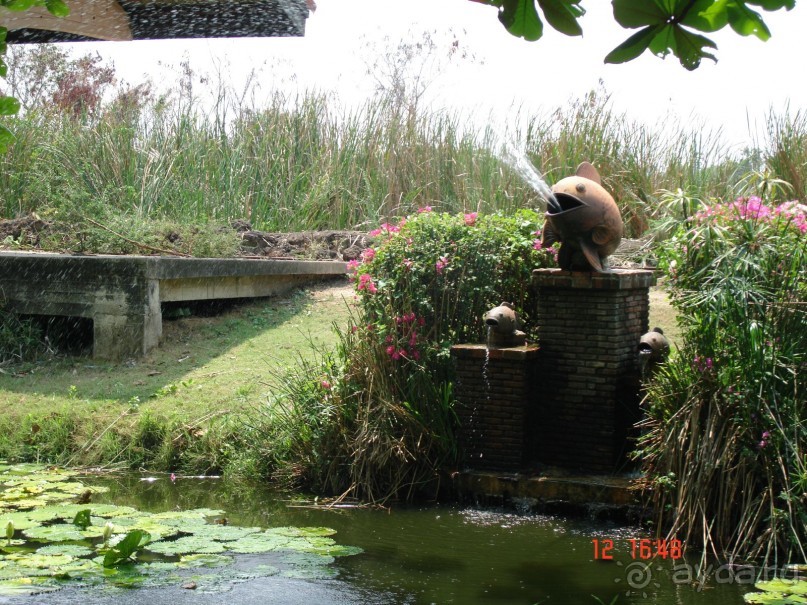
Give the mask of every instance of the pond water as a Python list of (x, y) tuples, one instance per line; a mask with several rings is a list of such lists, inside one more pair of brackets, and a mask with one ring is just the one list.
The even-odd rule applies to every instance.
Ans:
[[(336, 543), (361, 547), (365, 553), (335, 559), (332, 578), (306, 580), (273, 576), (233, 584), (228, 592), (211, 594), (176, 587), (119, 591), (109, 595), (99, 591), (77, 593), (75, 588), (46, 595), (0, 599), (0, 603), (66, 603), (131, 604), (233, 603), (333, 604), (340, 603), (497, 605), (551, 603), (568, 604), (633, 603), (739, 605), (752, 585), (714, 584), (700, 591), (685, 582), (686, 573), (674, 570), (672, 561), (654, 561), (650, 568), (631, 558), (631, 538), (646, 537), (636, 528), (461, 506), (394, 506), (391, 510), (307, 508), (302, 500), (266, 489), (213, 479), (160, 478), (152, 482), (141, 481), (139, 476), (83, 479), (86, 484), (108, 486), (109, 492), (95, 496), (92, 502), (112, 502), (154, 512), (202, 507), (224, 509), (230, 525), (257, 526), (326, 526), (336, 530)], [(594, 560), (594, 540), (613, 540), (613, 561)], [(255, 556), (242, 554), (238, 560), (245, 561)]]

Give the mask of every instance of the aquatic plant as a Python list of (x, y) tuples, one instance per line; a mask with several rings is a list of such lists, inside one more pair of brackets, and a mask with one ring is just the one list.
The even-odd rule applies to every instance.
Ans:
[(522, 211), (513, 216), (446, 214), (425, 209), (394, 224), (384, 223), (376, 232), (376, 246), (366, 251), (352, 267), (358, 303), (346, 329), (339, 330), (336, 350), (322, 353), (319, 361), (303, 361), (290, 372), (277, 377), (281, 387), (275, 398), (259, 411), (248, 435), (250, 443), (260, 443), (274, 478), (301, 482), (326, 491), (380, 501), (393, 497), (406, 498), (434, 485), (439, 465), (455, 458), (451, 344), (484, 341), (483, 313), (503, 300), (512, 301), (529, 324), (534, 303), (529, 287), (532, 269), (553, 263), (552, 250), (535, 250), (534, 243), (542, 219), (536, 212)]
[(777, 578), (772, 580), (757, 582), (754, 587), (763, 592), (754, 592), (745, 594), (744, 599), (745, 603), (771, 605), (796, 605), (807, 603), (807, 581), (803, 580), (793, 580)]
[[(6, 541), (0, 548), (0, 596), (35, 594), (70, 587), (123, 587), (175, 585), (192, 577), (199, 590), (216, 590), (236, 579), (281, 574), (290, 577), (327, 577), (333, 573), (328, 567), (335, 557), (357, 554), (361, 549), (337, 544), (331, 537), (335, 532), (329, 528), (311, 527), (246, 528), (215, 523), (225, 512), (220, 510), (198, 509), (150, 514), (126, 506), (75, 503), (78, 495), (97, 495), (105, 490), (76, 481), (76, 472), (30, 464), (11, 465), (0, 462), (0, 524), (6, 529)], [(239, 553), (262, 554), (264, 559), (249, 570), (228, 571)], [(202, 573), (203, 568), (215, 568), (216, 572)]]
[(744, 198), (710, 206), (695, 213), (664, 246), (663, 262), (667, 272), (673, 304), (678, 308), (685, 344), (660, 370), (648, 390), (646, 431), (640, 442), (638, 456), (642, 459), (660, 525), (678, 538), (732, 560), (761, 559), (768, 563), (807, 559), (807, 429), (802, 378), (807, 368), (807, 239), (804, 206), (794, 202), (772, 206), (757, 198)]

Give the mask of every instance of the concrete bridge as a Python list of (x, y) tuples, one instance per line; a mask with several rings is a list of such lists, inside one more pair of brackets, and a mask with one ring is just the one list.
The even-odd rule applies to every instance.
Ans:
[(20, 314), (77, 317), (93, 320), (93, 357), (114, 361), (144, 355), (158, 345), (162, 330), (161, 302), (190, 301), (272, 296), (304, 284), (330, 277), (343, 276), (346, 272), (346, 262), (226, 258), (222, 259), (97, 255), (71, 255), (23, 252), (0, 252), (0, 306)]

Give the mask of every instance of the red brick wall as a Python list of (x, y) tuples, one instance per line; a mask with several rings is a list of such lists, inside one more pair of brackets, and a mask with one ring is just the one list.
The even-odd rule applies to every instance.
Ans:
[(455, 392), (459, 425), (460, 468), (508, 470), (536, 470), (543, 465), (585, 472), (611, 472), (619, 469), (629, 448), (628, 436), (639, 415), (637, 347), (641, 336), (648, 330), (649, 288), (656, 281), (651, 271), (617, 270), (607, 274), (566, 272), (556, 269), (535, 270), (533, 285), (536, 289), (538, 346), (488, 349), (483, 345), (458, 345), (452, 348), (457, 374)]

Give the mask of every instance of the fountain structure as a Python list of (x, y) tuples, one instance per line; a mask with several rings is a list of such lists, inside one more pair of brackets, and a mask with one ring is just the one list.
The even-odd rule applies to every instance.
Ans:
[[(648, 332), (649, 288), (656, 283), (651, 270), (607, 269), (606, 259), (617, 247), (622, 235), (622, 223), (614, 199), (601, 187), (599, 175), (591, 164), (583, 163), (575, 175), (559, 181), (552, 189), (554, 195), (547, 205), (544, 244), (560, 241), (559, 269), (535, 269), (531, 286), (535, 291), (538, 343), (513, 342), (502, 337), (490, 338), (486, 344), (455, 345), (452, 349), (457, 371), (456, 395), (460, 425), (459, 444), (461, 451), (460, 471), (491, 472), (500, 479), (505, 472), (509, 478), (505, 490), (526, 495), (531, 490), (513, 485), (520, 478), (535, 478), (550, 473), (611, 476), (625, 470), (631, 442), (630, 433), (639, 416), (640, 339)], [(485, 321), (500, 311), (500, 306), (485, 315)]]

